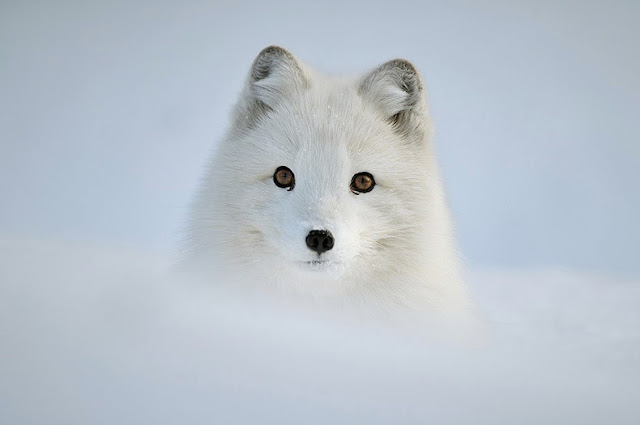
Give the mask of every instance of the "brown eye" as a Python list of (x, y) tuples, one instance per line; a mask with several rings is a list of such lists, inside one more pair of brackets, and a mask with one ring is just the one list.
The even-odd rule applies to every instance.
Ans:
[(370, 173), (366, 172), (362, 172), (354, 175), (351, 182), (351, 189), (354, 194), (365, 193), (371, 191), (375, 185), (375, 181), (373, 177)]
[(274, 182), (278, 187), (285, 188), (289, 191), (293, 190), (295, 183), (295, 178), (293, 172), (288, 168), (284, 166), (279, 166), (276, 170), (273, 177)]

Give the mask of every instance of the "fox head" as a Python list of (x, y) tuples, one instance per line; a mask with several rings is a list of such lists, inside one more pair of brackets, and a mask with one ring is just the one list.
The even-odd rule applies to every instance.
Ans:
[(277, 282), (286, 276), (340, 282), (345, 288), (351, 282), (367, 280), (373, 288), (377, 276), (405, 273), (428, 262), (429, 252), (449, 232), (443, 209), (439, 182), (429, 144), (431, 128), (423, 82), (415, 67), (405, 59), (392, 60), (357, 78), (326, 77), (313, 72), (282, 47), (271, 46), (261, 51), (253, 63), (232, 117), (232, 125), (213, 158), (196, 205), (191, 233), (192, 249), (206, 262), (210, 257), (222, 265), (235, 265), (240, 272), (256, 273), (269, 281)]

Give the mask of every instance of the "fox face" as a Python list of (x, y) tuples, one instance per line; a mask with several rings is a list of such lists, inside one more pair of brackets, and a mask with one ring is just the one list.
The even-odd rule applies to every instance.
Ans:
[(262, 51), (254, 63), (247, 84), (235, 112), (231, 134), (219, 148), (206, 182), (217, 195), (200, 213), (226, 217), (216, 224), (213, 218), (205, 219), (217, 228), (214, 244), (224, 251), (233, 251), (227, 261), (234, 262), (241, 258), (248, 264), (267, 263), (274, 274), (292, 272), (337, 279), (356, 274), (370, 273), (380, 267), (399, 267), (408, 254), (417, 251), (423, 223), (420, 219), (428, 189), (429, 168), (426, 159), (426, 136), (428, 125), (422, 84), (416, 70), (407, 61), (390, 61), (360, 79), (325, 78), (306, 70), (288, 51), (272, 47)]
[(462, 311), (469, 305), (453, 241), (448, 211), (430, 144), (431, 127), (422, 80), (413, 65), (404, 60), (392, 60), (357, 78), (324, 77), (306, 67), (285, 49), (273, 46), (263, 50), (253, 62), (243, 90), (232, 114), (231, 126), (215, 152), (194, 205), (188, 241), (189, 257), (196, 264), (253, 285), (260, 283), (327, 298), (331, 301), (353, 299), (360, 305), (398, 306), (412, 310), (441, 310)]

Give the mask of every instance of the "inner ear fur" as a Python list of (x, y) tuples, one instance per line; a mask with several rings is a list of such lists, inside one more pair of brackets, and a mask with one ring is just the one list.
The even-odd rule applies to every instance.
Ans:
[(287, 97), (292, 95), (298, 90), (302, 90), (308, 87), (309, 83), (302, 66), (292, 53), (281, 47), (272, 45), (265, 48), (257, 55), (252, 64), (241, 96), (236, 108), (235, 117), (236, 127), (241, 128), (251, 127), (263, 116), (274, 108)]
[(300, 64), (293, 54), (281, 47), (277, 46), (269, 46), (261, 51), (253, 62), (249, 75), (249, 84), (251, 94), (259, 101), (272, 108), (276, 106), (281, 100), (295, 91), (307, 87), (308, 83), (307, 79)]
[(403, 59), (395, 59), (381, 65), (363, 77), (360, 82), (359, 93), (365, 100), (375, 105), (391, 125), (399, 132), (406, 135), (421, 128), (426, 115), (425, 89), (420, 75), (412, 63)]

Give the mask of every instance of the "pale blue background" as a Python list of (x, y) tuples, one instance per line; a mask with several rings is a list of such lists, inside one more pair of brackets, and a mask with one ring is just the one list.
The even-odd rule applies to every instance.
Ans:
[(312, 2), (141, 2), (4, 1), (0, 6), (0, 234), (88, 240), (169, 251), (174, 245), (208, 153), (225, 129), (228, 113), (253, 58), (266, 44), (282, 44), (311, 66), (330, 72), (358, 73), (394, 57), (412, 59), (425, 76), (437, 129), (436, 143), (460, 235), (462, 250), (473, 267), (565, 267), (616, 274), (639, 275), (640, 157), (640, 57), (639, 2), (572, 1)]

